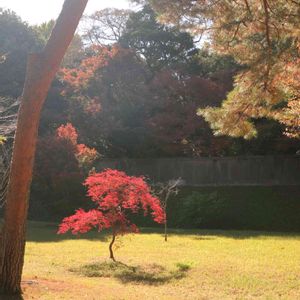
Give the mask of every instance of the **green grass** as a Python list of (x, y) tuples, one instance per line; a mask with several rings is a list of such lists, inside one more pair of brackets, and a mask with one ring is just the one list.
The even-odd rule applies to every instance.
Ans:
[(121, 237), (117, 244), (115, 255), (119, 263), (112, 263), (108, 258), (109, 235), (93, 233), (76, 237), (70, 235), (56, 236), (57, 227), (52, 224), (30, 222), (23, 277), (24, 299), (83, 299), (155, 299), (300, 299), (300, 234), (291, 234), (243, 231), (173, 230), (169, 236), (168, 242), (164, 242), (162, 232), (146, 229), (140, 234)]

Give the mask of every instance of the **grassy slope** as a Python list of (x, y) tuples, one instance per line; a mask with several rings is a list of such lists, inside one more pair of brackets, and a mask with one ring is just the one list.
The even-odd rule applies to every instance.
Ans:
[(300, 299), (300, 235), (243, 231), (184, 231), (180, 230), (172, 232), (167, 243), (163, 241), (162, 234), (148, 230), (139, 235), (121, 237), (122, 245), (116, 252), (116, 258), (124, 264), (112, 265), (107, 261), (108, 253), (108, 241), (107, 236), (94, 233), (77, 238), (70, 236), (59, 237), (55, 234), (56, 226), (40, 223), (30, 223), (23, 280), (33, 280), (24, 284), (24, 299), (163, 299)]

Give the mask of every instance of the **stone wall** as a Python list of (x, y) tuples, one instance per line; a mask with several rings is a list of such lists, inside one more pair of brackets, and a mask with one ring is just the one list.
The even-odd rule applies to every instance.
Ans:
[(292, 185), (300, 185), (300, 156), (247, 156), (245, 157), (201, 158), (171, 158), (149, 159), (104, 159), (99, 162), (96, 168), (98, 172), (106, 168), (122, 170), (131, 175), (142, 175), (147, 176), (152, 182), (164, 182), (181, 177), (187, 186), (248, 186), (246, 185), (261, 186)]

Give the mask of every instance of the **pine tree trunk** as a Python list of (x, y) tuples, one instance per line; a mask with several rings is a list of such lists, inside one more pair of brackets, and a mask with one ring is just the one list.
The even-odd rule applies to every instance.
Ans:
[(88, 0), (65, 0), (63, 8), (45, 48), (42, 52), (29, 55), (25, 83), (18, 115), (17, 127), (14, 144), (12, 158), (10, 175), (9, 179), (4, 220), (4, 225), (2, 233), (0, 257), (0, 294), (17, 294), (21, 293), (21, 278), (24, 260), (26, 225), (29, 192), (32, 178), (32, 173), (37, 139), (38, 129), (41, 110), (52, 81), (58, 69), (62, 59), (73, 37), (78, 24)]

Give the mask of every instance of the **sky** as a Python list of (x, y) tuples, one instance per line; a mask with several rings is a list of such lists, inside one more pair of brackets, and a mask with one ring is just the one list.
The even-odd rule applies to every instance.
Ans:
[[(64, 0), (0, 0), (0, 7), (13, 10), (22, 18), (22, 20), (27, 22), (31, 25), (39, 24), (57, 18), (62, 7)], [(85, 13), (85, 14), (89, 14), (97, 10), (100, 10), (107, 7), (112, 7), (124, 9), (125, 8), (133, 8), (133, 5), (126, 0), (89, 0)]]

